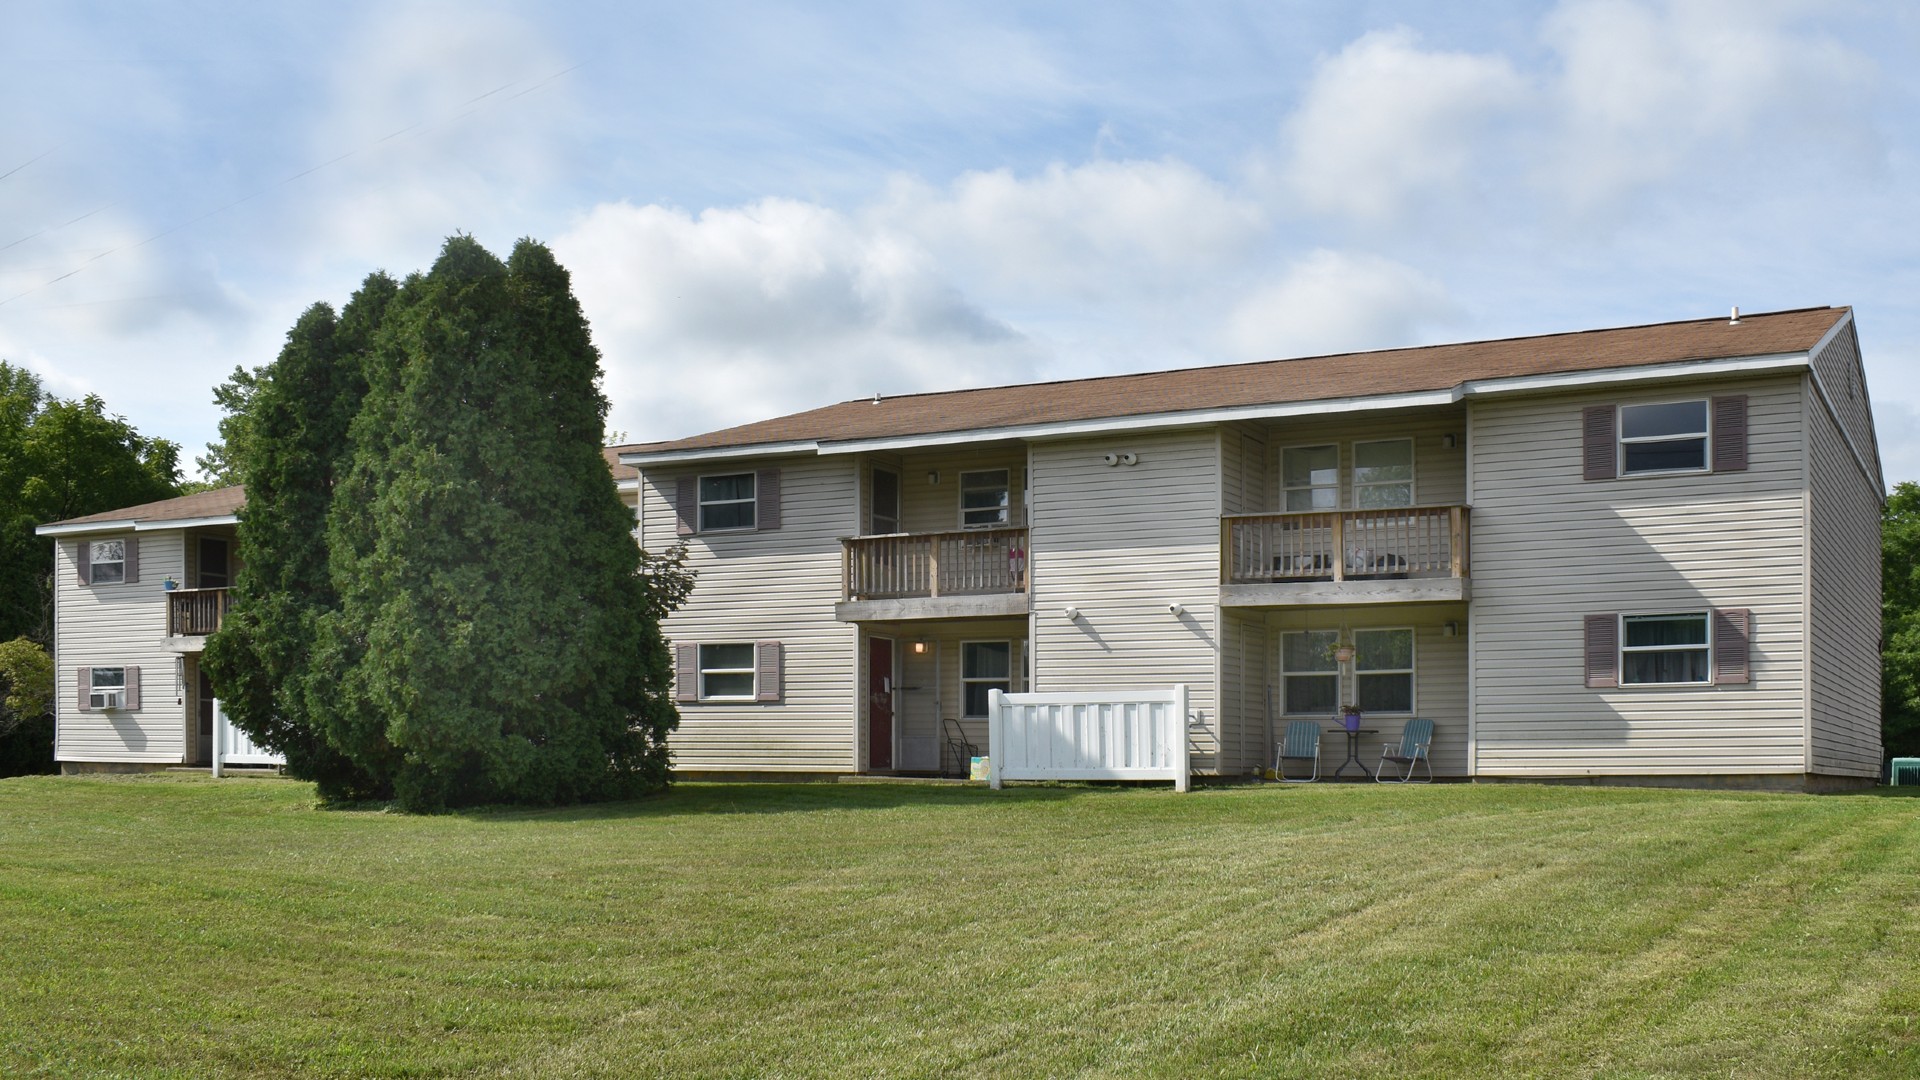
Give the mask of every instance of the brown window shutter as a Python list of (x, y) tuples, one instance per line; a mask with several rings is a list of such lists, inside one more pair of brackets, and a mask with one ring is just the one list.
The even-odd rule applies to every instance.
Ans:
[(676, 533), (682, 536), (697, 533), (698, 497), (698, 477), (682, 477), (677, 480), (675, 497)]
[(77, 706), (80, 712), (91, 711), (91, 667), (77, 667), (78, 695)]
[(1716, 609), (1713, 613), (1713, 680), (1715, 684), (1747, 684), (1750, 680), (1750, 630), (1751, 618), (1749, 609)]
[(1618, 638), (1619, 622), (1617, 614), (1597, 614), (1585, 616), (1585, 654), (1586, 686), (1592, 688), (1608, 688), (1618, 686)]
[(124, 669), (125, 691), (125, 709), (130, 710), (139, 710), (141, 706), (140, 679), (140, 669), (136, 666), (128, 666)]
[(1617, 476), (1617, 456), (1615, 427), (1616, 411), (1613, 405), (1587, 407), (1583, 411), (1583, 479), (1588, 480), (1608, 480)]
[(130, 584), (137, 583), (139, 579), (138, 537), (129, 536), (125, 542), (124, 582)]
[(758, 641), (755, 648), (756, 686), (756, 700), (762, 702), (780, 702), (783, 695), (783, 648), (779, 641)]
[(1712, 454), (1712, 468), (1714, 472), (1745, 471), (1748, 467), (1748, 395), (1731, 395), (1713, 398), (1711, 402)]
[(756, 528), (763, 531), (778, 530), (781, 526), (781, 472), (777, 467), (757, 470), (755, 487), (756, 497)]
[(681, 702), (693, 702), (698, 700), (698, 671), (697, 646), (690, 644), (675, 644), (675, 700)]

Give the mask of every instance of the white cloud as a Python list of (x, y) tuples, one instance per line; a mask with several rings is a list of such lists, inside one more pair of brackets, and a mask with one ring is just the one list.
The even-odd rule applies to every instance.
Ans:
[(1261, 207), (1183, 162), (1170, 161), (1097, 161), (1071, 168), (1058, 163), (1025, 180), (1004, 169), (963, 174), (944, 191), (916, 181), (897, 181), (878, 219), (917, 236), (948, 270), (984, 292), (1024, 303), (1038, 296), (1101, 300), (1172, 289), (1184, 294), (1195, 286), (1197, 277), (1240, 262), (1259, 247), (1269, 229)]
[(1528, 90), (1525, 82), (1502, 56), (1421, 50), (1415, 32), (1402, 27), (1368, 33), (1319, 65), (1296, 112), (1285, 123), (1289, 156), (1281, 176), (1288, 191), (1309, 209), (1375, 222), (1396, 218), (1424, 193), (1446, 190), (1461, 182), (1477, 158), (1477, 144), (1496, 119), (1521, 107)]
[(1872, 69), (1871, 62), (1809, 25), (1822, 9), (1817, 5), (1776, 0), (1669, 0), (1664, 4), (1627, 0), (1567, 0), (1544, 21), (1543, 38), (1562, 60), (1555, 93), (1559, 145), (1545, 179), (1578, 206), (1591, 206), (1664, 181), (1690, 168), (1711, 169), (1729, 154), (1744, 151), (1764, 133), (1767, 143), (1864, 138), (1857, 98)]
[(1032, 373), (1033, 349), (1023, 337), (969, 303), (942, 277), (912, 239), (901, 234), (861, 227), (834, 211), (795, 200), (767, 199), (744, 207), (706, 210), (697, 215), (656, 205), (602, 204), (554, 242), (555, 254), (568, 266), (604, 357), (613, 425), (640, 439), (684, 435), (868, 394), (1012, 381)]
[(1405, 265), (1382, 257), (1316, 250), (1294, 264), (1281, 279), (1256, 289), (1242, 299), (1227, 320), (1223, 344), (1237, 357), (1248, 360), (1331, 353), (1399, 346), (1419, 342), (1426, 327), (1458, 318), (1458, 309), (1441, 283)]

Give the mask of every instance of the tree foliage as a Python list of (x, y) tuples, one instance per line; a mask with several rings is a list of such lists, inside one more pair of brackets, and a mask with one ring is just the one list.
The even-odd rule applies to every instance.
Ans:
[(390, 794), (410, 810), (495, 801), (546, 804), (629, 796), (657, 788), (667, 780), (665, 737), (678, 720), (667, 693), (671, 671), (658, 619), (684, 597), (690, 579), (679, 553), (647, 558), (631, 540), (631, 513), (619, 499), (600, 450), (607, 404), (597, 388), (599, 358), (565, 272), (543, 246), (523, 240), (505, 264), (468, 237), (454, 237), (430, 271), (395, 287), (382, 277), (383, 303), (369, 303), (374, 278), (335, 323), (322, 306), (307, 312), (277, 363), (252, 377), (245, 421), (222, 427), (248, 485), (235, 621), (208, 646), (216, 687), (247, 702), (234, 719), (270, 745), (289, 747), (302, 738), (347, 766), (328, 774), (315, 756), (297, 766), (333, 798)]
[(0, 736), (8, 735), (24, 723), (50, 718), (53, 712), (54, 666), (46, 648), (23, 636), (0, 644), (0, 724)]
[(1882, 540), (1883, 574), (1883, 739), (1888, 756), (1920, 756), (1920, 484), (1904, 482), (1897, 485), (1887, 501), (1883, 516)]
[(170, 498), (180, 492), (177, 445), (167, 440), (142, 436), (124, 418), (110, 414), (97, 394), (69, 401), (49, 396), (35, 374), (0, 360), (0, 641), (24, 634), (43, 644), (51, 644), (51, 585), (53, 541), (35, 536), (34, 529), (44, 523)]

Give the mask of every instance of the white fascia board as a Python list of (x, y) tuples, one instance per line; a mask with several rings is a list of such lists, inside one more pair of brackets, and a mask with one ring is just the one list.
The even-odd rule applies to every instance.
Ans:
[(618, 456), (621, 464), (638, 467), (653, 465), (665, 465), (710, 460), (816, 452), (819, 444), (812, 440), (644, 453), (623, 453)]
[(194, 528), (199, 527), (238, 524), (238, 517), (234, 515), (225, 515), (191, 519), (144, 521), (134, 519), (40, 526), (36, 528), (36, 536), (61, 536), (124, 531), (131, 530), (138, 532)]
[(1094, 418), (1085, 420), (826, 443), (819, 444), (820, 455), (840, 454), (1005, 440), (1068, 437), (1155, 428), (1192, 426), (1241, 420), (1341, 412), (1374, 411), (1449, 404), (1458, 399), (1454, 391), (1440, 390), (1403, 394), (1254, 405), (1129, 416)]
[(1623, 368), (1471, 381), (1460, 386), (1460, 397), (1471, 398), (1510, 393), (1535, 392), (1609, 385), (1617, 383), (1718, 375), (1758, 373), (1803, 369), (1809, 366), (1809, 353), (1798, 352), (1744, 357), (1654, 364)]

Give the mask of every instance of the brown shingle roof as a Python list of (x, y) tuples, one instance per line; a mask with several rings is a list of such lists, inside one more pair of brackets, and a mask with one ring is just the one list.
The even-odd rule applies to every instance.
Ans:
[(244, 486), (213, 489), (171, 499), (69, 519), (51, 524), (66, 525), (97, 523), (146, 523), (190, 520), (235, 515), (244, 502)]
[(1470, 381), (1807, 351), (1849, 312), (1847, 308), (1824, 307), (1744, 316), (1738, 324), (1719, 318), (1518, 338), (955, 391), (851, 401), (681, 439), (618, 448), (626, 452), (667, 452), (794, 442), (884, 438), (1211, 409), (1448, 390)]

